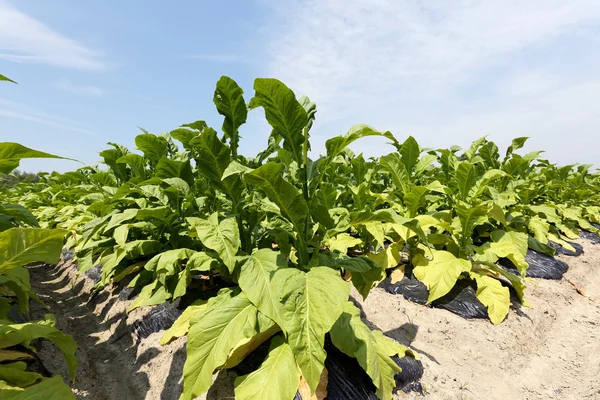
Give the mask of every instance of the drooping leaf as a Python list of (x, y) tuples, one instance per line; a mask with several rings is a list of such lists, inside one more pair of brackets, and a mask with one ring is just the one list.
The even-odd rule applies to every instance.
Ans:
[(360, 317), (360, 310), (351, 302), (345, 302), (344, 311), (334, 325), (330, 333), (333, 344), (348, 356), (356, 358), (359, 364), (368, 374), (376, 388), (376, 393), (378, 398), (384, 400), (392, 400), (392, 391), (396, 386), (394, 375), (402, 370), (390, 357), (387, 353), (385, 347), (381, 346), (374, 333), (362, 321)]
[(488, 315), (493, 324), (500, 324), (506, 317), (508, 313), (510, 304), (510, 296), (509, 289), (503, 286), (500, 281), (489, 276), (475, 272), (471, 272), (470, 275), (476, 281), (477, 285), (476, 297), (487, 307)]
[(208, 306), (206, 300), (197, 300), (187, 307), (168, 330), (165, 331), (160, 340), (160, 344), (164, 345), (168, 344), (177, 338), (184, 336), (188, 333), (190, 325), (190, 320), (206, 310)]
[(431, 261), (419, 254), (414, 257), (413, 262), (414, 267), (413, 272), (414, 276), (425, 284), (429, 290), (429, 294), (427, 304), (447, 294), (454, 286), (461, 273), (470, 271), (471, 267), (471, 262), (463, 259), (457, 258), (451, 253), (441, 250), (434, 250)]
[(293, 352), (282, 336), (277, 336), (272, 340), (267, 357), (263, 362), (258, 369), (249, 374), (236, 378), (235, 383), (235, 398), (243, 400), (272, 400), (293, 399), (300, 382), (300, 372), (297, 367)]
[(0, 233), (0, 273), (6, 273), (12, 269), (26, 265), (33, 262), (42, 262), (50, 264), (55, 264), (59, 259), (62, 248), (64, 235), (68, 232), (63, 230), (55, 229), (17, 228), (13, 228)]
[(9, 173), (18, 167), (21, 159), (36, 158), (42, 158), (65, 159), (75, 161), (75, 160), (54, 155), (40, 151), (35, 150), (14, 142), (0, 142), (0, 173), (5, 174)]
[(225, 364), (231, 352), (241, 343), (249, 340), (263, 329), (259, 325), (259, 311), (244, 294), (240, 293), (234, 297), (224, 298), (194, 319), (190, 321), (191, 326), (188, 334), (187, 349), (187, 357), (183, 371), (184, 379), (182, 400), (190, 400), (206, 392), (212, 383), (212, 376), (215, 370)]
[(283, 328), (288, 333), (288, 342), (305, 379), (314, 393), (316, 389), (324, 366), (326, 355), (324, 348), (324, 336), (331, 328), (343, 311), (344, 305), (348, 298), (350, 287), (347, 282), (343, 281), (335, 270), (328, 267), (316, 267), (307, 272), (292, 268), (285, 268), (277, 270), (273, 275), (272, 286), (279, 290), (282, 305), (281, 312)]
[(259, 249), (252, 254), (241, 267), (238, 280), (240, 287), (254, 305), (264, 314), (282, 326), (279, 298), (275, 288), (271, 285), (271, 277), (274, 272), (281, 268), (285, 268), (287, 263), (284, 256), (278, 252), (267, 249)]

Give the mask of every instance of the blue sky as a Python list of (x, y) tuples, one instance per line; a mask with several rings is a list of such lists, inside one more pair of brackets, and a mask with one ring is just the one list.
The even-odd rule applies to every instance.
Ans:
[[(558, 163), (600, 163), (600, 1), (510, 0), (426, 1), (379, 0), (357, 1), (325, 0), (303, 1), (140, 1), (0, 0), (0, 72), (20, 83), (0, 85), (0, 141), (17, 141), (30, 147), (95, 164), (108, 141), (133, 147), (138, 125), (156, 134), (202, 118), (218, 129), (222, 122), (212, 103), (213, 88), (220, 75), (232, 76), (245, 90), (247, 101), (252, 97), (252, 80), (256, 77), (279, 77), (299, 95), (305, 94), (318, 104), (317, 121), (312, 131), (313, 153), (321, 152), (326, 138), (345, 133), (354, 123), (365, 123), (392, 132), (401, 140), (412, 134), (425, 147), (465, 146), (485, 133), (503, 147), (515, 136), (532, 136), (527, 149), (545, 149), (547, 158)], [(264, 148), (269, 131), (260, 110), (254, 110), (242, 132), (243, 153), (250, 156)], [(22, 163), (22, 169), (67, 171), (79, 166), (71, 161), (29, 160)], [(374, 139), (360, 142), (353, 149), (369, 155), (380, 155), (392, 149)]]

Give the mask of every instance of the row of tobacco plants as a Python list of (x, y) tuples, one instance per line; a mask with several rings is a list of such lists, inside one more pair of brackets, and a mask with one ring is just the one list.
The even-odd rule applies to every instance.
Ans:
[[(32, 321), (29, 317), (29, 303), (31, 298), (40, 301), (32, 291), (29, 273), (25, 266), (34, 262), (55, 264), (59, 259), (67, 231), (60, 229), (42, 229), (32, 212), (18, 203), (3, 200), (0, 204), (0, 395), (1, 399), (22, 400), (38, 398), (76, 399), (70, 387), (58, 376), (48, 378), (40, 373), (35, 343), (36, 339), (46, 339), (52, 341), (62, 352), (66, 361), (70, 378), (74, 379), (77, 362), (75, 357), (76, 345), (72, 338), (55, 327), (56, 320), (52, 314), (46, 314), (43, 320)], [(15, 143), (0, 143), (0, 174), (9, 174), (18, 167), (22, 158), (57, 158), (56, 156), (33, 150)], [(1, 74), (0, 81), (14, 82)], [(2, 193), (3, 198), (8, 193)]]
[[(291, 90), (275, 79), (255, 79), (253, 97), (247, 104), (241, 88), (231, 79), (223, 76), (217, 84), (213, 101), (224, 120), (220, 133), (200, 120), (156, 136), (145, 131), (135, 138), (137, 153), (115, 143), (100, 153), (106, 168), (86, 167), (70, 173), (41, 174), (41, 182), (21, 184), (3, 194), (4, 200), (31, 209), (43, 228), (68, 231), (65, 247), (74, 249), (81, 274), (100, 264), (101, 274), (97, 289), (116, 284), (139, 288), (139, 293), (129, 309), (160, 304), (187, 295), (197, 298), (163, 338), (163, 344), (183, 335), (188, 336), (182, 399), (191, 399), (209, 390), (215, 370), (234, 367), (262, 344), (269, 345), (269, 352), (256, 370), (235, 380), (235, 396), (240, 399), (292, 399), (302, 381), (314, 392), (324, 383), (325, 334), (340, 351), (356, 359), (372, 380), (380, 399), (391, 399), (398, 367), (389, 357), (407, 353), (405, 348), (380, 332), (371, 330), (360, 320), (360, 311), (348, 300), (352, 285), (363, 298), (388, 275), (399, 280), (407, 268), (429, 288), (429, 303), (447, 294), (459, 280), (472, 280), (493, 324), (502, 322), (509, 312), (511, 286), (525, 306), (527, 249), (554, 255), (549, 239), (570, 248), (566, 240), (577, 237), (580, 229), (598, 232), (591, 224), (600, 222), (600, 176), (585, 165), (559, 167), (541, 158), (541, 152), (518, 155), (527, 138), (515, 139), (502, 157), (497, 146), (483, 137), (466, 149), (422, 149), (412, 136), (400, 143), (392, 134), (361, 125), (326, 141), (326, 154), (315, 160), (309, 158), (311, 128), (315, 122), (316, 106), (306, 97), (297, 98)], [(240, 131), (251, 110), (262, 112), (272, 129), (266, 148), (252, 159), (240, 153)], [(387, 138), (392, 152), (384, 157), (367, 159), (352, 152), (347, 146), (372, 135)], [(509, 258), (519, 271), (511, 271), (496, 265), (499, 258)], [(229, 283), (211, 296), (201, 290), (220, 282)]]

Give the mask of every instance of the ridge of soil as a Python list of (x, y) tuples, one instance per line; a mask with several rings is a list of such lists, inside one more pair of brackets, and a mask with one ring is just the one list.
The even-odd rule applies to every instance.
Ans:
[[(352, 296), (363, 310), (364, 321), (417, 352), (425, 367), (422, 383), (428, 399), (600, 399), (600, 303), (591, 300), (600, 301), (600, 246), (579, 240), (586, 252), (580, 257), (558, 256), (571, 267), (560, 281), (530, 279), (526, 296), (533, 308), (522, 308), (520, 316), (511, 311), (506, 321), (496, 327), (486, 320), (465, 320), (445, 310), (426, 307), (409, 302), (380, 288), (374, 288), (365, 301), (353, 290)], [(32, 303), (32, 318), (39, 318), (48, 311), (56, 315), (58, 328), (72, 335), (78, 344), (79, 369), (73, 386), (78, 399), (97, 400), (127, 399), (171, 400), (180, 398), (183, 365), (185, 358), (185, 337), (164, 346), (158, 344), (163, 332), (158, 332), (138, 341), (131, 326), (150, 312), (152, 307), (143, 307), (127, 315), (125, 311), (132, 300), (128, 299), (129, 291), (113, 287), (106, 288), (90, 300), (93, 282), (84, 275), (77, 277), (77, 266), (70, 262), (60, 262), (56, 267), (41, 265), (29, 267), (33, 289), (50, 310)], [(49, 372), (66, 376), (66, 367), (58, 351), (52, 344), (43, 342), (40, 356)], [(233, 399), (231, 383), (234, 373), (220, 372), (212, 389), (199, 399)], [(394, 399), (421, 399), (418, 393), (401, 393), (394, 394)], [(580, 295), (576, 287), (587, 296)]]

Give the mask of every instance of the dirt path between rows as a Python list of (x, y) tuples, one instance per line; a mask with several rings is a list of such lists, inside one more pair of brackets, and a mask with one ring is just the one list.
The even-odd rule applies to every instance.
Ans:
[[(422, 382), (428, 399), (600, 399), (600, 304), (578, 293), (572, 284), (564, 279), (560, 281), (532, 280), (528, 287), (527, 297), (532, 306), (521, 317), (511, 311), (506, 321), (497, 327), (484, 320), (465, 320), (445, 310), (429, 308), (408, 302), (379, 288), (373, 290), (366, 301), (360, 301), (368, 322), (417, 352), (426, 367)], [(164, 400), (179, 399), (182, 369), (185, 358), (185, 338), (180, 339), (166, 346), (159, 346), (161, 331), (139, 341), (132, 333), (132, 326), (149, 312), (151, 308), (138, 309), (128, 316), (124, 312), (130, 301), (127, 291), (121, 292), (117, 289), (105, 289), (89, 302), (92, 283), (88, 278), (75, 276), (76, 267), (67, 261), (55, 267), (41, 266), (30, 268), (33, 289), (57, 317), (59, 328), (72, 335), (79, 345), (77, 355), (80, 365), (74, 387), (78, 398), (89, 400)], [(591, 298), (600, 300), (600, 246), (581, 241), (586, 253), (579, 257), (560, 257), (571, 266), (565, 277)], [(52, 345), (44, 344), (40, 355), (49, 372), (65, 375), (65, 366)], [(203, 398), (213, 400), (233, 397), (227, 376)], [(419, 394), (398, 393), (394, 399), (421, 398)], [(33, 317), (38, 317), (47, 311), (36, 305), (33, 310)]]

